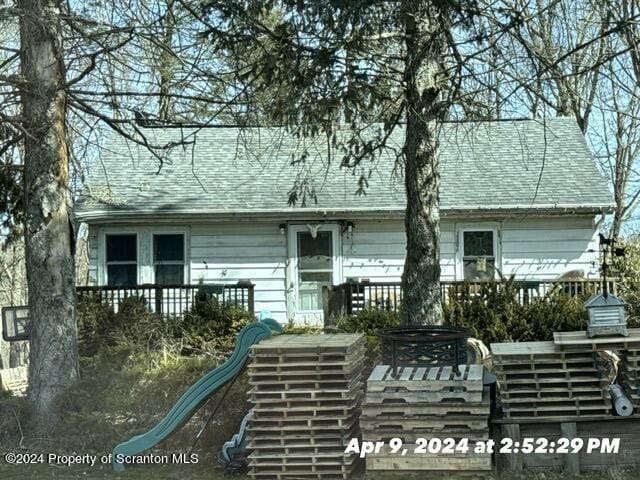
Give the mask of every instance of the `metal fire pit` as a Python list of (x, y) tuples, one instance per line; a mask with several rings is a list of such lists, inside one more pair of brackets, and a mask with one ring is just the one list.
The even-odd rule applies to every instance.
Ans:
[(459, 375), (458, 366), (466, 364), (467, 360), (467, 339), (470, 335), (469, 331), (463, 327), (431, 325), (427, 326), (412, 326), (385, 328), (376, 330), (376, 334), (382, 338), (382, 358), (384, 363), (392, 366), (396, 374), (398, 366), (454, 366)]

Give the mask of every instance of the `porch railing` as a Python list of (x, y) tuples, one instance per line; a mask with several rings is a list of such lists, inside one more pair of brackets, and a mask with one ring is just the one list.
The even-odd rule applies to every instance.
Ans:
[(197, 294), (207, 295), (215, 298), (222, 304), (244, 309), (254, 315), (254, 285), (249, 282), (239, 282), (235, 284), (205, 284), (183, 285), (161, 285), (149, 284), (130, 286), (77, 286), (78, 299), (92, 295), (98, 295), (101, 301), (110, 306), (117, 312), (121, 303), (127, 298), (136, 297), (143, 299), (148, 309), (152, 312), (167, 316), (169, 315), (180, 316), (193, 307)]
[[(351, 282), (323, 289), (325, 320), (334, 319), (342, 315), (350, 315), (362, 310), (371, 308), (398, 311), (402, 298), (401, 282)], [(528, 304), (535, 298), (541, 299), (553, 292), (560, 292), (573, 296), (589, 292), (599, 292), (602, 288), (602, 279), (589, 279), (587, 280), (557, 281), (532, 281), (526, 280), (514, 282), (518, 302), (522, 304)], [(442, 300), (445, 304), (465, 293), (474, 294), (480, 294), (483, 284), (479, 282), (475, 283), (454, 281), (442, 281), (440, 284)], [(612, 293), (616, 293), (616, 281), (611, 278), (608, 282), (608, 290)], [(497, 282), (498, 288), (507, 284), (504, 282)]]

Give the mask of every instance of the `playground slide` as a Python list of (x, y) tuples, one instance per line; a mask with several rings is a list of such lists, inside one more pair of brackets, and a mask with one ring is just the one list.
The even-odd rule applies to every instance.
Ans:
[(137, 455), (151, 448), (168, 437), (188, 421), (210, 396), (240, 373), (247, 360), (250, 347), (261, 340), (270, 337), (273, 332), (282, 332), (282, 326), (276, 321), (270, 318), (262, 318), (259, 322), (255, 322), (246, 326), (238, 333), (234, 350), (230, 357), (222, 364), (204, 376), (190, 388), (186, 392), (172, 408), (159, 424), (144, 434), (133, 437), (129, 440), (116, 446), (113, 451), (113, 466), (116, 471), (124, 471), (123, 456), (132, 456)]

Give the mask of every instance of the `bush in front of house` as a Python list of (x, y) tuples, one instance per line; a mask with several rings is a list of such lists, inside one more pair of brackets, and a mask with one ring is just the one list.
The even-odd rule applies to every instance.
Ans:
[(182, 354), (202, 353), (213, 354), (219, 357), (226, 357), (233, 351), (237, 333), (245, 326), (255, 320), (252, 314), (246, 310), (221, 304), (215, 297), (209, 298), (197, 298), (193, 307), (185, 313), (183, 319), (175, 323), (174, 330), (174, 338), (183, 342)]
[(297, 335), (318, 335), (323, 333), (324, 329), (322, 326), (310, 324), (298, 324), (291, 322), (283, 328), (282, 334)]
[(380, 348), (381, 341), (379, 336), (375, 333), (377, 329), (399, 326), (401, 321), (400, 313), (395, 311), (369, 308), (370, 309), (364, 309), (352, 315), (340, 317), (336, 321), (333, 329), (338, 332), (345, 333), (362, 333), (366, 335), (367, 343), (367, 355), (369, 370), (377, 363), (381, 355)]
[(156, 350), (162, 347), (171, 336), (172, 329), (171, 320), (165, 321), (148, 310), (146, 299), (136, 296), (129, 296), (121, 301), (117, 313), (97, 295), (85, 295), (77, 301), (78, 332), (79, 352), (81, 356), (95, 356), (102, 348), (120, 345), (127, 345), (135, 349), (140, 349), (145, 351)]
[(202, 353), (219, 358), (225, 358), (230, 354), (235, 346), (236, 335), (242, 328), (253, 320), (253, 316), (245, 310), (219, 304), (216, 299), (197, 299), (191, 309), (184, 313), (183, 317), (161, 317), (149, 311), (146, 299), (135, 296), (128, 297), (120, 302), (117, 313), (111, 307), (103, 303), (98, 295), (87, 295), (78, 300), (78, 320), (79, 348), (81, 356), (95, 356), (103, 348), (118, 346), (126, 346), (135, 351), (149, 352), (162, 351), (164, 355), (189, 355)]
[(96, 355), (101, 348), (114, 345), (115, 341), (111, 334), (121, 329), (118, 323), (120, 319), (109, 305), (102, 302), (99, 294), (88, 294), (78, 298), (77, 305), (78, 339), (79, 352), (81, 356), (91, 356)]
[(487, 282), (478, 287), (465, 284), (456, 294), (452, 292), (443, 307), (446, 324), (466, 327), (472, 332), (473, 336), (480, 339), (486, 344), (498, 342), (533, 341), (553, 340), (553, 332), (566, 331), (585, 330), (587, 325), (587, 314), (584, 303), (592, 293), (587, 291), (575, 296), (571, 296), (561, 291), (553, 291), (544, 298), (535, 298), (524, 304), (519, 303), (519, 283), (512, 279), (508, 279), (502, 282)]
[[(583, 304), (592, 292), (586, 291), (579, 295), (572, 297), (561, 291), (554, 291), (542, 299), (532, 299), (523, 306), (519, 300), (521, 284), (511, 278), (500, 282), (488, 282), (481, 284), (463, 284), (455, 291), (450, 291), (449, 296), (443, 304), (444, 321), (446, 325), (460, 326), (469, 329), (472, 335), (488, 344), (498, 342), (529, 341), (551, 340), (555, 331), (585, 330), (587, 323), (587, 314)], [(401, 324), (400, 313), (381, 309), (365, 309), (353, 315), (341, 317), (336, 321), (335, 330), (342, 332), (358, 332), (367, 334), (370, 350), (375, 351), (380, 343), (375, 331), (380, 328), (397, 326)]]

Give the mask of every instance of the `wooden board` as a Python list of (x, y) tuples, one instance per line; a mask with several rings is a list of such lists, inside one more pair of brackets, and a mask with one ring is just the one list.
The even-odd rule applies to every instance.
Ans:
[(293, 420), (312, 417), (317, 418), (329, 416), (337, 416), (350, 417), (359, 406), (358, 402), (354, 400), (349, 403), (342, 406), (299, 407), (283, 409), (265, 408), (253, 407), (254, 414), (253, 418), (257, 420), (289, 419)]
[(603, 417), (599, 419), (582, 418), (557, 420), (543, 419), (533, 421), (529, 420), (513, 424), (505, 424), (500, 421), (495, 422), (497, 433), (496, 440), (498, 444), (503, 436), (515, 440), (512, 426), (517, 426), (517, 432), (520, 437), (545, 438), (554, 442), (561, 437), (566, 437), (571, 430), (565, 425), (571, 424), (575, 426), (575, 435), (579, 438), (620, 438), (620, 452), (616, 454), (610, 454), (596, 452), (588, 453), (584, 449), (577, 455), (555, 454), (497, 454), (496, 458), (500, 472), (508, 469), (523, 470), (563, 469), (567, 471), (577, 466), (570, 463), (577, 460), (580, 471), (595, 470), (605, 470), (616, 467), (625, 468), (633, 468), (640, 465), (640, 459), (638, 455), (640, 448), (640, 416), (636, 415), (631, 417)]
[(585, 407), (580, 406), (576, 407), (539, 407), (535, 409), (516, 409), (512, 408), (508, 410), (504, 410), (505, 416), (511, 418), (537, 418), (542, 417), (563, 419), (575, 416), (581, 417), (602, 416), (611, 416), (613, 413), (611, 408), (607, 408), (596, 406), (589, 406)]
[(361, 384), (355, 383), (345, 388), (323, 388), (322, 390), (312, 389), (300, 389), (284, 391), (278, 391), (274, 389), (265, 391), (259, 391), (254, 388), (249, 391), (249, 400), (255, 404), (265, 404), (270, 403), (283, 406), (295, 402), (304, 402), (309, 401), (314, 402), (324, 400), (353, 399), (361, 392)]
[(249, 448), (306, 447), (310, 447), (319, 446), (324, 447), (329, 446), (340, 447), (344, 451), (349, 442), (353, 438), (359, 438), (359, 430), (355, 426), (350, 429), (342, 429), (333, 431), (298, 432), (262, 432), (258, 435), (253, 435), (248, 440)]
[(265, 393), (295, 392), (318, 391), (351, 390), (356, 385), (362, 385), (362, 375), (353, 378), (340, 380), (330, 379), (316, 379), (310, 378), (306, 379), (300, 378), (279, 381), (261, 380), (255, 380), (250, 377), (249, 384), (254, 387), (251, 391)]
[(573, 385), (571, 389), (561, 388), (548, 388), (542, 389), (530, 388), (530, 385), (520, 385), (512, 386), (508, 389), (500, 389), (500, 397), (503, 402), (510, 400), (523, 400), (527, 401), (539, 399), (547, 399), (551, 401), (571, 399), (577, 398), (584, 399), (610, 398), (610, 393), (607, 387), (600, 384), (593, 386)]
[(476, 471), (483, 470), (490, 471), (492, 467), (490, 454), (476, 454), (472, 453), (462, 454), (430, 454), (408, 454), (404, 456), (397, 454), (371, 454), (366, 457), (366, 466), (368, 471), (383, 470), (415, 470), (419, 471), (428, 470), (443, 470), (450, 471), (467, 470)]
[(354, 465), (333, 466), (320, 465), (299, 467), (289, 466), (272, 466), (266, 465), (254, 466), (250, 464), (249, 476), (258, 480), (282, 480), (305, 479), (332, 480), (346, 480), (351, 477), (356, 467), (354, 466), (358, 462), (354, 462)]
[(276, 375), (283, 374), (292, 375), (296, 374), (301, 375), (305, 374), (309, 375), (350, 372), (354, 370), (363, 368), (366, 359), (365, 355), (359, 355), (345, 361), (301, 362), (293, 361), (261, 363), (259, 362), (250, 362), (247, 368), (250, 375)]
[(263, 469), (256, 469), (248, 471), (247, 475), (256, 480), (290, 480), (307, 479), (330, 480), (346, 480), (350, 478), (351, 474), (350, 472), (323, 472), (319, 473), (311, 472), (306, 472), (291, 474), (283, 473), (279, 471), (263, 471)]
[(311, 409), (316, 408), (321, 408), (342, 407), (345, 405), (350, 405), (355, 402), (359, 402), (363, 396), (362, 392), (356, 390), (352, 396), (348, 397), (340, 397), (316, 399), (286, 400), (274, 400), (256, 401), (252, 402), (254, 410), (265, 410), (270, 409), (285, 410), (307, 408)]
[(397, 404), (401, 403), (408, 404), (435, 404), (439, 403), (448, 404), (452, 402), (479, 403), (482, 399), (482, 391), (458, 391), (454, 387), (449, 390), (445, 390), (437, 392), (392, 391), (378, 392), (367, 392), (365, 398), (366, 403), (371, 404), (375, 404), (392, 403)]
[(415, 418), (384, 416), (378, 417), (360, 417), (360, 427), (365, 437), (370, 438), (366, 435), (375, 433), (379, 430), (405, 432), (409, 431), (413, 432), (420, 431), (424, 432), (441, 433), (449, 430), (464, 431), (472, 432), (486, 429), (488, 425), (488, 417), (475, 418), (466, 416), (447, 417), (443, 419), (439, 418)]
[(389, 415), (402, 415), (408, 417), (416, 417), (414, 416), (427, 417), (432, 416), (439, 417), (457, 414), (476, 415), (488, 415), (490, 408), (490, 397), (489, 388), (485, 388), (483, 392), (481, 402), (432, 402), (406, 403), (400, 399), (396, 399), (381, 403), (377, 402), (371, 403), (365, 400), (362, 407), (364, 414), (368, 416)]
[(249, 372), (251, 384), (285, 383), (289, 384), (294, 383), (303, 383), (312, 381), (323, 382), (335, 382), (348, 381), (362, 376), (364, 365), (354, 365), (353, 369), (338, 371), (330, 370), (320, 371), (322, 370), (312, 371), (297, 371), (291, 372), (283, 371), (275, 373), (271, 372), (263, 372), (255, 371)]
[(422, 431), (418, 430), (414, 431), (408, 431), (386, 430), (378, 429), (373, 432), (363, 431), (363, 439), (370, 441), (381, 441), (388, 442), (393, 438), (400, 438), (406, 442), (414, 442), (420, 439), (440, 438), (441, 439), (452, 438), (458, 441), (467, 438), (470, 442), (485, 441), (489, 439), (489, 432), (485, 421), (484, 430), (468, 431), (470, 430), (456, 430), (450, 429), (444, 432)]
[(560, 332), (554, 332), (554, 344), (558, 345), (564, 350), (575, 349), (590, 350), (594, 351), (603, 350), (622, 350), (631, 348), (640, 349), (640, 328), (630, 328), (628, 337), (620, 336), (613, 336), (589, 338), (586, 331)]
[(334, 415), (328, 415), (287, 418), (253, 418), (251, 421), (251, 429), (256, 431), (259, 430), (275, 430), (279, 429), (286, 430), (303, 430), (307, 428), (316, 430), (323, 428), (350, 428), (357, 420), (359, 416), (359, 410), (355, 410), (348, 416), (342, 414)]
[(285, 335), (278, 335), (265, 339), (259, 343), (252, 346), (252, 355), (259, 356), (267, 356), (273, 358), (282, 354), (301, 353), (306, 354), (311, 353), (324, 354), (332, 352), (347, 353), (360, 349), (365, 348), (366, 342), (364, 334), (353, 334), (291, 335), (287, 334)]

